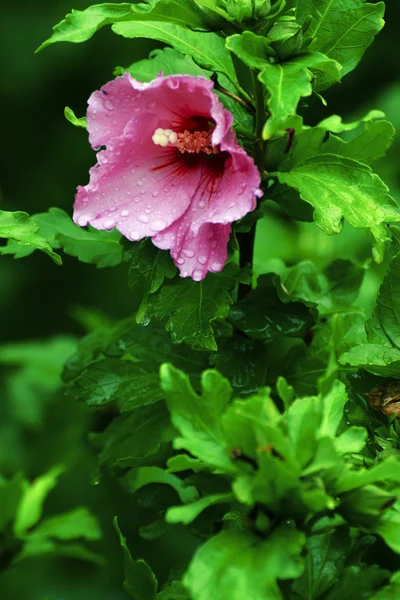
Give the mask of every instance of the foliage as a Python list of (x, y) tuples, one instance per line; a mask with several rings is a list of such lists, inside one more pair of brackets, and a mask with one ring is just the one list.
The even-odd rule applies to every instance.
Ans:
[[(400, 216), (397, 160), (398, 142), (391, 120), (369, 103), (381, 65), (372, 66), (373, 49), (363, 56), (384, 25), (384, 3), (364, 0), (136, 0), (131, 3), (104, 3), (73, 11), (57, 24), (39, 51), (59, 42), (103, 44), (96, 60), (101, 63), (118, 38), (125, 53), (114, 61), (114, 76), (127, 72), (146, 83), (161, 75), (181, 74), (212, 79), (219, 99), (232, 114), (235, 136), (260, 170), (263, 194), (254, 212), (233, 225), (226, 266), (200, 282), (179, 277), (171, 256), (146, 239), (136, 243), (122, 238), (119, 232), (80, 227), (62, 207), (0, 211), (1, 270), (8, 294), (7, 268), (40, 264), (46, 275), (46, 289), (56, 313), (68, 286), (73, 291), (74, 309), (58, 313), (58, 329), (47, 336), (44, 321), (34, 335), (23, 323), (30, 300), (25, 293), (15, 333), (0, 344), (0, 449), (0, 584), (18, 599), (27, 596), (31, 579), (34, 600), (87, 597), (144, 600), (334, 600), (398, 598), (400, 587), (398, 556), (400, 552)], [(369, 104), (342, 116), (332, 111), (352, 105), (353, 85), (364, 64), (369, 68), (363, 98)], [(86, 117), (66, 106), (65, 119), (77, 128), (86, 129)], [(84, 263), (63, 288), (52, 284), (79, 263)], [(135, 52), (143, 39), (155, 41), (148, 59)], [(382, 100), (382, 108), (398, 105), (398, 90)], [(61, 204), (48, 184), (46, 206)], [(75, 149), (84, 143), (77, 129), (70, 128)], [(43, 573), (52, 572), (58, 583), (44, 583)], [(78, 112), (87, 98), (79, 89)], [(124, 311), (116, 301), (125, 298)]]

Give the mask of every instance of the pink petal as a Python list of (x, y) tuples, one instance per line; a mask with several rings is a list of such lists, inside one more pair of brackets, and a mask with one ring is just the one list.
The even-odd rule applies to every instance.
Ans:
[(196, 282), (204, 279), (208, 271), (217, 272), (222, 270), (227, 259), (227, 246), (231, 230), (231, 225), (224, 225), (204, 223), (197, 232), (192, 230), (187, 219), (183, 216), (168, 228), (153, 238), (153, 244), (162, 249), (171, 249), (171, 255), (180, 271), (181, 277), (192, 277)]
[(97, 229), (111, 229), (115, 227), (127, 238), (135, 241), (155, 234), (170, 225), (184, 213), (189, 206), (193, 192), (197, 187), (201, 169), (195, 168), (188, 170), (175, 160), (175, 150), (157, 146), (151, 141), (151, 136), (157, 124), (157, 116), (147, 115), (147, 120), (133, 118), (129, 123), (123, 136), (114, 139), (104, 151), (98, 153), (98, 164), (90, 170), (90, 182), (87, 186), (78, 188), (74, 209), (73, 219), (78, 225), (83, 226), (89, 223)]
[[(105, 145), (106, 149), (97, 153), (98, 164), (90, 170), (90, 183), (78, 189), (74, 210), (74, 219), (81, 227), (88, 223), (99, 229), (116, 228), (131, 241), (150, 236), (158, 247), (172, 250), (171, 254), (183, 277), (190, 276), (197, 280), (203, 279), (208, 271), (221, 271), (227, 258), (227, 246), (232, 222), (241, 218), (256, 207), (256, 198), (263, 194), (259, 189), (260, 175), (253, 161), (238, 143), (232, 130), (232, 115), (223, 107), (213, 89), (213, 83), (205, 78), (182, 75), (158, 77), (150, 83), (142, 84), (126, 74), (105, 85), (91, 96), (87, 115), (90, 141), (93, 147)], [(194, 131), (213, 122), (212, 143), (219, 151), (215, 154), (182, 154), (175, 148), (156, 145), (151, 139), (157, 128), (174, 130), (178, 133), (188, 129)]]
[(155, 78), (151, 83), (142, 83), (131, 77), (128, 72), (101, 87), (100, 91), (94, 92), (89, 99), (87, 115), (87, 128), (89, 132), (89, 140), (93, 148), (108, 144), (110, 140), (123, 134), (128, 123), (135, 115), (145, 119), (146, 112), (158, 116), (159, 122), (155, 127), (172, 128), (180, 128), (184, 122), (193, 117), (212, 117), (216, 123), (216, 127), (213, 133), (213, 143), (217, 145), (229, 130), (232, 124), (232, 115), (222, 106), (213, 90), (213, 83), (205, 78), (182, 75)]

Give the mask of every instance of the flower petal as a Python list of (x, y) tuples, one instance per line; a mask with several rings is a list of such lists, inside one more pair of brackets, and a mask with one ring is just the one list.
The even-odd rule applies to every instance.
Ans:
[(111, 229), (115, 226), (127, 238), (135, 241), (155, 234), (170, 225), (184, 213), (190, 204), (193, 192), (197, 188), (201, 172), (199, 168), (186, 168), (185, 164), (176, 160), (176, 150), (157, 146), (151, 140), (153, 125), (157, 125), (157, 116), (147, 115), (146, 119), (133, 118), (128, 125), (123, 136), (114, 139), (107, 149), (98, 153), (98, 164), (90, 170), (90, 182), (87, 186), (78, 188), (74, 209), (74, 220), (78, 225), (83, 226), (89, 223), (97, 229)]
[(181, 277), (192, 277), (196, 282), (204, 279), (208, 271), (217, 272), (222, 270), (227, 259), (227, 246), (231, 230), (231, 225), (210, 224), (204, 223), (197, 232), (192, 230), (189, 222), (185, 215), (151, 240), (160, 249), (170, 249), (175, 264), (180, 271)]
[(158, 116), (159, 121), (155, 127), (182, 129), (190, 125), (190, 120), (194, 117), (212, 118), (216, 125), (213, 134), (213, 145), (219, 144), (229, 130), (232, 124), (232, 115), (222, 106), (213, 90), (213, 82), (202, 77), (196, 77), (184, 75), (177, 75), (156, 78), (150, 83), (142, 83), (131, 77), (128, 72), (103, 86), (100, 91), (94, 92), (89, 99), (87, 115), (87, 128), (89, 132), (89, 140), (93, 148), (108, 144), (114, 138), (123, 134), (128, 123), (135, 116), (139, 115), (144, 118), (146, 113)]

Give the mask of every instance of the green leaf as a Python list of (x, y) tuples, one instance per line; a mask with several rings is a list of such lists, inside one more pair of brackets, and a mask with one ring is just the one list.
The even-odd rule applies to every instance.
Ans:
[(161, 49), (156, 49), (151, 53), (149, 58), (138, 61), (126, 68), (117, 67), (115, 74), (120, 75), (127, 70), (132, 76), (140, 81), (149, 82), (158, 76), (161, 71), (165, 76), (182, 73), (194, 76), (209, 76), (210, 72), (203, 69), (197, 65), (189, 55), (184, 55), (169, 47)]
[(400, 594), (400, 571), (396, 571), (392, 576), (390, 580), (390, 584), (371, 598), (371, 600), (397, 600)]
[(393, 248), (393, 255), (389, 267), (378, 294), (373, 316), (366, 325), (368, 343), (366, 343), (365, 336), (356, 341), (353, 347), (341, 355), (340, 362), (344, 365), (349, 364), (355, 367), (362, 367), (373, 373), (378, 375), (398, 377), (400, 365), (400, 305), (399, 300), (400, 254), (397, 255), (399, 244), (395, 242)]
[(4, 530), (14, 518), (17, 511), (20, 500), (28, 484), (20, 475), (17, 475), (8, 481), (4, 480), (0, 477), (0, 532)]
[(234, 499), (233, 493), (223, 493), (204, 497), (192, 503), (185, 506), (180, 506), (169, 508), (166, 514), (166, 521), (173, 524), (180, 523), (187, 525), (197, 518), (204, 510), (211, 506), (218, 504), (225, 504), (230, 505)]
[(148, 306), (148, 295), (154, 293), (161, 287), (165, 278), (172, 279), (176, 273), (176, 269), (170, 256), (168, 253), (155, 247), (150, 239), (145, 239), (133, 244), (126, 244), (123, 256), (123, 261), (130, 263), (128, 276), (129, 286), (133, 289), (141, 288), (143, 291), (143, 298), (136, 317), (139, 324), (142, 321), (146, 313)]
[[(350, 141), (346, 142), (335, 136), (330, 137), (325, 148), (330, 152), (351, 158), (365, 164), (369, 165), (386, 154), (393, 141), (395, 130), (393, 126), (390, 122), (383, 120), (372, 121), (367, 118), (372, 115), (367, 115), (361, 133)], [(321, 122), (317, 127), (321, 128)], [(325, 122), (322, 122), (323, 127)]]
[(270, 45), (269, 39), (265, 37), (257, 35), (250, 31), (245, 31), (241, 34), (236, 34), (226, 38), (226, 47), (242, 60), (246, 64), (252, 68), (261, 69), (269, 62), (269, 58), (275, 54)]
[(209, 23), (205, 16), (192, 0), (186, 0), (184, 5), (178, 0), (153, 0), (147, 4), (141, 3), (123, 3), (119, 4), (107, 3), (94, 5), (82, 11), (73, 10), (59, 23), (54, 27), (52, 36), (38, 47), (37, 52), (56, 42), (64, 42), (79, 43), (90, 39), (98, 30), (107, 25), (124, 22), (137, 20), (174, 23), (182, 26), (202, 29), (207, 28)]
[(187, 590), (180, 581), (175, 581), (170, 584), (167, 584), (157, 595), (157, 600), (191, 600), (188, 594)]
[(189, 278), (176, 280), (171, 284), (163, 286), (158, 297), (149, 302), (154, 315), (160, 318), (169, 317), (165, 327), (171, 334), (174, 343), (180, 343), (185, 342), (197, 349), (217, 350), (217, 345), (211, 322), (228, 317), (230, 306), (233, 302), (231, 293), (238, 281), (239, 271), (235, 264), (230, 264), (219, 274), (208, 274), (205, 280), (196, 282)]
[(26, 535), (27, 531), (38, 522), (41, 517), (44, 502), (49, 493), (57, 484), (59, 475), (64, 471), (64, 467), (55, 467), (47, 473), (34, 480), (30, 486), (26, 488), (19, 504), (14, 524), (14, 532), (17, 537), (22, 537)]
[(120, 23), (113, 26), (113, 31), (118, 34), (128, 38), (148, 38), (157, 40), (170, 45), (179, 52), (190, 55), (196, 63), (210, 70), (223, 73), (234, 83), (237, 79), (233, 63), (229, 52), (225, 47), (224, 39), (213, 33), (203, 33), (191, 31), (177, 25), (159, 22), (138, 22), (130, 22)]
[(344, 570), (343, 574), (339, 581), (333, 586), (325, 600), (352, 600), (355, 598), (362, 600), (370, 600), (372, 593), (389, 577), (389, 572), (375, 565), (368, 567), (353, 565)]
[(309, 463), (315, 453), (317, 445), (316, 434), (319, 428), (321, 420), (320, 400), (316, 397), (309, 397), (296, 400), (292, 403), (287, 412), (288, 436), (299, 464), (302, 468)]
[(31, 535), (37, 538), (54, 538), (60, 540), (70, 540), (78, 538), (82, 538), (91, 541), (101, 539), (102, 533), (97, 519), (83, 506), (72, 511), (44, 519), (36, 526)]
[(211, 359), (212, 365), (216, 367), (220, 373), (230, 381), (235, 393), (246, 396), (257, 391), (258, 388), (265, 385), (268, 368), (268, 354), (266, 346), (260, 341), (247, 338), (240, 333), (223, 341), (220, 345), (219, 351)]
[(109, 468), (119, 467), (121, 468), (158, 464), (152, 461), (157, 461), (162, 453), (164, 445), (172, 440), (175, 432), (170, 423), (169, 414), (164, 404), (160, 402), (152, 405), (142, 406), (121, 415), (114, 419), (105, 431), (92, 437), (97, 448), (101, 448), (98, 458), (101, 464), (105, 464)]
[(114, 518), (114, 525), (119, 537), (120, 543), (124, 553), (125, 575), (124, 588), (133, 600), (155, 600), (158, 585), (157, 580), (150, 566), (143, 560), (133, 560), (133, 559), (126, 543), (126, 539), (122, 534), (118, 525), (117, 518)]
[(38, 234), (39, 227), (35, 220), (30, 217), (27, 213), (19, 211), (13, 212), (0, 211), (0, 238), (4, 238), (10, 240), (9, 245), (0, 247), (0, 254), (14, 254), (16, 258), (27, 256), (37, 249), (47, 253), (57, 264), (62, 265), (61, 257), (53, 251), (52, 247), (47, 238)]
[(340, 81), (340, 65), (323, 54), (316, 52), (304, 54), (281, 64), (266, 63), (259, 75), (259, 79), (269, 93), (268, 104), (270, 116), (264, 127), (263, 136), (267, 140), (280, 130), (288, 128), (288, 119), (296, 115), (298, 103), (302, 97), (311, 96), (313, 89), (312, 84), (313, 74), (310, 69), (327, 71), (336, 81)]
[(198, 494), (197, 489), (193, 486), (189, 486), (176, 476), (166, 471), (159, 467), (151, 466), (132, 469), (123, 477), (122, 481), (124, 485), (129, 492), (133, 493), (140, 489), (144, 486), (155, 483), (167, 485), (174, 489), (183, 503), (193, 502), (197, 498)]
[[(70, 361), (68, 381), (73, 380), (67, 392), (79, 401), (84, 401), (90, 406), (101, 406), (115, 401), (123, 413), (139, 406), (153, 404), (163, 399), (163, 395), (159, 383), (159, 364), (170, 360), (178, 367), (186, 370), (194, 379), (207, 364), (204, 354), (197, 352), (192, 352), (187, 348), (173, 345), (164, 329), (151, 323), (145, 327), (136, 325), (129, 319), (114, 329), (92, 339), (90, 335), (83, 341), (77, 355)], [(107, 356), (99, 359), (99, 353)]]
[(53, 247), (58, 248), (62, 248), (65, 253), (78, 258), (81, 262), (88, 263), (94, 263), (99, 268), (117, 266), (121, 261), (122, 246), (119, 244), (120, 234), (117, 230), (110, 231), (87, 230), (74, 224), (70, 217), (62, 210), (58, 208), (51, 208), (48, 213), (42, 213), (34, 216), (40, 227), (40, 231), (49, 240)]
[(305, 568), (303, 573), (300, 578), (295, 581), (292, 589), (302, 600), (317, 599), (324, 595), (339, 578), (344, 567), (344, 563), (347, 554), (350, 548), (351, 541), (347, 531), (339, 529), (332, 534), (315, 535), (308, 538), (306, 544), (307, 555), (305, 561)]
[(184, 584), (188, 587), (193, 600), (209, 600), (214, 597), (220, 600), (242, 600), (247, 597), (256, 600), (283, 600), (277, 581), (299, 577), (303, 569), (303, 561), (301, 554), (304, 542), (304, 534), (281, 525), (264, 541), (260, 541), (251, 534), (233, 531), (223, 532), (212, 538), (198, 549), (184, 578)]
[(307, 308), (302, 303), (291, 303), (287, 306), (281, 302), (269, 276), (260, 276), (257, 282), (257, 288), (233, 306), (230, 315), (230, 320), (236, 328), (244, 332), (248, 336), (270, 342), (278, 336), (303, 337), (313, 322), (311, 315)]
[(64, 111), (64, 115), (67, 120), (72, 124), (77, 127), (78, 127), (86, 129), (87, 124), (87, 120), (86, 117), (77, 118), (74, 112), (71, 108), (67, 107), (65, 107)]
[(290, 171), (278, 173), (279, 181), (293, 187), (299, 191), (301, 198), (314, 207), (314, 218), (317, 224), (328, 234), (339, 233), (342, 227), (342, 222), (345, 218), (352, 226), (369, 230), (375, 240), (373, 254), (376, 261), (381, 262), (383, 258), (385, 242), (389, 240), (384, 222), (397, 222), (400, 218), (400, 211), (389, 194), (387, 186), (381, 180), (369, 167), (354, 160), (333, 154), (323, 154), (300, 160), (294, 165)]
[[(363, 0), (306, 0), (298, 1), (291, 0), (289, 6), (296, 6), (296, 20), (302, 24), (310, 15), (312, 18), (306, 34), (312, 37), (313, 41), (309, 48), (323, 53), (337, 61), (343, 66), (342, 75), (347, 74), (357, 66), (365, 51), (372, 42), (375, 36), (383, 28), (384, 2), (372, 4)], [(319, 78), (319, 89), (324, 89), (332, 84), (332, 80), (327, 76)]]
[(144, 363), (118, 359), (106, 358), (93, 363), (76, 378), (72, 386), (68, 390), (68, 394), (73, 398), (79, 401), (83, 401), (89, 406), (101, 406), (115, 401), (122, 412), (141, 406), (155, 403), (162, 400), (162, 393), (159, 386), (158, 369), (154, 362)]
[(192, 455), (211, 465), (230, 472), (234, 470), (228, 453), (225, 449), (225, 443), (220, 418), (225, 408), (229, 403), (232, 391), (229, 382), (216, 371), (205, 371), (202, 375), (202, 396), (195, 393), (187, 376), (170, 365), (165, 364), (160, 368), (161, 384), (170, 413), (172, 422), (182, 436), (175, 440), (175, 447), (189, 451)]
[(319, 269), (310, 261), (304, 261), (286, 270), (284, 274), (280, 276), (280, 280), (278, 284), (278, 276), (275, 280), (280, 298), (284, 301), (295, 300), (301, 300), (309, 306), (316, 305), (321, 316), (336, 312), (348, 310), (359, 294), (360, 288), (364, 275), (364, 270), (346, 260), (336, 260), (323, 271)]

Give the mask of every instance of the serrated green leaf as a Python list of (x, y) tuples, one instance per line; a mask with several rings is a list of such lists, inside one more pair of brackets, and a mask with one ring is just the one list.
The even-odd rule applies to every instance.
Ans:
[(37, 249), (41, 250), (50, 256), (57, 264), (61, 265), (62, 261), (60, 256), (54, 252), (48, 239), (39, 234), (39, 227), (35, 220), (30, 217), (27, 213), (19, 211), (13, 212), (0, 211), (0, 238), (4, 238), (9, 240), (8, 245), (0, 247), (0, 254), (12, 254), (17, 258), (27, 256)]
[[(323, 53), (337, 61), (343, 66), (342, 75), (347, 74), (357, 66), (365, 51), (372, 42), (375, 36), (383, 27), (384, 2), (372, 4), (363, 0), (301, 0), (290, 0), (289, 6), (296, 6), (296, 18), (301, 24), (311, 15), (311, 22), (307, 30), (307, 35), (312, 37), (313, 41), (309, 48)], [(324, 89), (332, 85), (332, 80), (326, 76), (321, 76), (319, 80), (319, 89)]]
[(149, 82), (158, 76), (161, 71), (165, 76), (182, 73), (194, 76), (209, 76), (211, 72), (203, 69), (196, 64), (190, 56), (178, 52), (172, 48), (167, 47), (155, 50), (151, 53), (149, 58), (138, 61), (126, 68), (117, 67), (115, 74), (120, 75), (127, 70), (132, 76), (140, 81)]
[(302, 97), (310, 96), (313, 90), (312, 84), (313, 74), (310, 69), (328, 72), (336, 81), (340, 81), (340, 65), (323, 54), (318, 52), (303, 54), (282, 64), (265, 64), (258, 77), (268, 92), (269, 96), (267, 103), (269, 108), (270, 116), (264, 127), (263, 136), (267, 140), (280, 130), (284, 130), (289, 127), (288, 120), (296, 115), (298, 103)]
[(303, 199), (314, 207), (314, 218), (317, 224), (328, 234), (339, 233), (342, 227), (342, 222), (345, 218), (352, 226), (369, 230), (374, 238), (373, 254), (376, 261), (381, 262), (383, 258), (385, 243), (389, 239), (384, 222), (397, 222), (400, 217), (400, 211), (389, 194), (387, 186), (381, 180), (369, 167), (354, 160), (333, 154), (325, 154), (301, 160), (294, 165), (290, 171), (278, 173), (279, 181), (297, 189)]
[(152, 0), (145, 4), (141, 2), (133, 3), (122, 3), (118, 4), (106, 3), (91, 6), (84, 11), (73, 10), (59, 23), (54, 27), (52, 36), (38, 47), (37, 52), (56, 42), (66, 42), (79, 43), (90, 39), (98, 30), (107, 25), (124, 22), (129, 22), (137, 20), (172, 23), (195, 29), (206, 29), (210, 23), (192, 0), (188, 0), (183, 4), (177, 0)]
[(400, 365), (400, 311), (399, 296), (400, 254), (398, 254), (398, 243), (394, 241), (393, 254), (388, 270), (379, 291), (373, 315), (366, 324), (367, 338), (357, 340), (354, 346), (340, 356), (340, 362), (344, 365), (349, 364), (355, 367), (362, 367), (373, 373), (378, 375), (398, 377)]
[(226, 47), (242, 60), (244, 63), (253, 68), (262, 69), (269, 60), (275, 53), (271, 47), (269, 39), (265, 37), (257, 35), (250, 31), (245, 31), (241, 34), (237, 34), (230, 36), (226, 39)]
[(347, 531), (338, 529), (334, 534), (315, 535), (308, 538), (306, 544), (307, 555), (305, 561), (305, 568), (301, 577), (294, 582), (292, 589), (302, 600), (317, 599), (324, 595), (339, 578), (344, 567), (344, 563), (351, 544), (351, 540)]
[(235, 393), (245, 396), (256, 392), (258, 388), (265, 386), (268, 367), (268, 354), (266, 346), (260, 341), (247, 338), (240, 333), (223, 341), (220, 345), (219, 351), (211, 359), (212, 365), (216, 367), (218, 371), (230, 381)]
[(117, 266), (121, 261), (122, 248), (119, 242), (121, 236), (117, 230), (110, 231), (87, 230), (74, 224), (71, 218), (62, 210), (58, 208), (52, 208), (46, 213), (41, 213), (35, 216), (39, 225), (41, 233), (47, 237), (54, 248), (62, 248), (66, 254), (77, 257), (81, 262), (97, 264), (98, 268)]
[(116, 401), (122, 413), (137, 407), (155, 403), (162, 400), (162, 392), (159, 385), (157, 364), (153, 362), (143, 363), (126, 360), (107, 358), (93, 363), (76, 378), (73, 384), (68, 390), (68, 394), (76, 400), (83, 401), (89, 406), (101, 406)]
[(260, 276), (257, 283), (257, 288), (233, 306), (229, 317), (234, 326), (252, 338), (270, 342), (278, 336), (303, 337), (313, 322), (311, 315), (307, 308), (302, 303), (292, 303), (288, 305), (283, 304), (279, 298), (269, 276)]
[(126, 540), (118, 526), (117, 518), (115, 516), (114, 525), (119, 537), (120, 543), (124, 553), (125, 575), (124, 588), (133, 600), (155, 600), (158, 584), (157, 580), (150, 566), (143, 560), (133, 560), (131, 554), (127, 545)]
[(161, 286), (165, 278), (172, 279), (176, 273), (176, 269), (170, 256), (168, 253), (155, 247), (150, 239), (145, 239), (133, 244), (126, 244), (123, 254), (123, 261), (129, 263), (129, 271), (128, 278), (129, 286), (136, 289), (138, 287), (143, 290), (143, 298), (137, 314), (137, 322), (140, 323), (146, 314), (148, 307), (148, 300), (149, 294), (155, 293)]
[(125, 413), (114, 419), (105, 431), (92, 437), (97, 448), (101, 448), (98, 458), (100, 462), (110, 468), (118, 467), (122, 468), (129, 467), (135, 467), (155, 464), (162, 451), (162, 446), (173, 439), (175, 432), (172, 426), (171, 427), (168, 411), (162, 402), (151, 405), (142, 406), (129, 412)]
[(184, 341), (197, 349), (218, 350), (212, 326), (212, 322), (218, 319), (224, 319), (228, 316), (230, 306), (233, 302), (231, 293), (238, 281), (239, 271), (236, 265), (230, 264), (220, 274), (209, 274), (202, 282), (196, 282), (188, 278), (176, 280), (171, 284), (163, 286), (158, 297), (149, 301), (153, 313), (160, 318), (169, 317), (165, 327), (171, 334), (173, 342), (178, 344)]
[(303, 560), (301, 554), (304, 542), (304, 534), (292, 529), (281, 526), (271, 534), (267, 540), (260, 541), (252, 535), (241, 532), (230, 531), (221, 533), (212, 538), (198, 549), (183, 580), (185, 585), (189, 588), (192, 600), (208, 600), (213, 597), (222, 600), (242, 600), (247, 597), (256, 600), (279, 600), (283, 598), (277, 583), (278, 579), (284, 580), (298, 577), (303, 569)]
[(179, 52), (190, 55), (197, 64), (213, 71), (224, 73), (231, 81), (236, 82), (237, 79), (233, 63), (229, 52), (225, 47), (224, 40), (215, 33), (203, 33), (191, 31), (174, 24), (158, 22), (126, 22), (113, 25), (113, 31), (118, 34), (128, 38), (148, 38), (158, 40), (170, 45)]
[(352, 600), (355, 598), (362, 600), (370, 600), (372, 592), (388, 579), (389, 572), (376, 565), (368, 566), (370, 567), (352, 565), (345, 569), (341, 578), (332, 588), (326, 597), (326, 600)]
[(316, 305), (321, 316), (335, 312), (348, 310), (359, 294), (360, 288), (364, 275), (364, 271), (349, 261), (336, 260), (323, 271), (319, 269), (310, 261), (304, 261), (288, 269), (285, 273), (275, 280), (280, 298), (284, 301), (300, 299), (309, 306)]
[(191, 454), (207, 463), (231, 472), (233, 467), (228, 453), (225, 449), (225, 443), (220, 421), (220, 416), (229, 402), (232, 392), (229, 382), (216, 371), (205, 371), (201, 379), (203, 392), (201, 396), (195, 393), (187, 376), (170, 365), (163, 364), (160, 372), (161, 384), (170, 413), (172, 422), (182, 436), (175, 441), (176, 447), (188, 450)]

